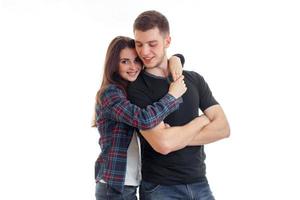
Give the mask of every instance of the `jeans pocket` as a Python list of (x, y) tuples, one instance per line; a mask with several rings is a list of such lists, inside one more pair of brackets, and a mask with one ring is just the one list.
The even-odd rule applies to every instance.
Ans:
[(143, 192), (148, 193), (152, 193), (158, 190), (160, 186), (159, 184), (152, 183), (150, 182), (142, 181), (141, 188)]

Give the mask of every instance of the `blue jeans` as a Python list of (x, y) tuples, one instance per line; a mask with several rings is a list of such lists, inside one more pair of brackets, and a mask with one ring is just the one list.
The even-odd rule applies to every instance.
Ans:
[(140, 199), (143, 200), (178, 200), (176, 199), (185, 200), (216, 200), (213, 196), (208, 183), (207, 180), (203, 180), (203, 181), (191, 184), (174, 185), (168, 186), (156, 184), (144, 181), (142, 181), (140, 189)]
[(108, 185), (105, 183), (98, 182), (97, 184), (96, 182), (96, 190), (95, 197), (96, 195), (96, 200), (137, 200), (136, 193), (137, 186), (124, 186), (124, 189), (122, 193), (121, 193)]

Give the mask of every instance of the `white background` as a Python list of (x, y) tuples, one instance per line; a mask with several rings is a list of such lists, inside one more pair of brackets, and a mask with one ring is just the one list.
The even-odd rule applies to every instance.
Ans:
[(118, 35), (132, 36), (132, 25), (135, 18), (140, 12), (154, 8), (166, 15), (169, 20), (171, 28), (172, 43), (168, 53), (183, 53), (186, 59), (185, 69), (196, 71), (203, 75), (213, 91), (214, 95), (224, 108), (231, 125), (231, 138), (206, 146), (207, 160), (207, 174), (216, 199), (221, 200), (233, 200), (300, 199), (299, 188), (300, 170), (299, 153), (299, 95), (300, 39), (300, 6), (296, 0), (254, 0), (250, 1), (228, 0), (200, 1), (150, 0), (121, 1), (71, 0), (1, 0), (0, 7), (0, 189), (0, 199), (6, 200), (17, 199), (74, 199), (79, 200), (94, 199), (93, 164), (99, 152), (97, 130), (90, 128), (93, 111), (95, 93), (100, 85), (103, 61), (106, 49), (111, 39)]

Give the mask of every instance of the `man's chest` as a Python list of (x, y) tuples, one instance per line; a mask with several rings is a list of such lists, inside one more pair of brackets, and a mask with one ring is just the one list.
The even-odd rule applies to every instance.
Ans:
[[(199, 115), (199, 93), (197, 89), (193, 83), (189, 81), (186, 81), (187, 91), (182, 95), (183, 103), (180, 104), (179, 109), (175, 111), (168, 116), (166, 117), (165, 122), (170, 124), (171, 125), (182, 125), (188, 122), (193, 119), (197, 116)], [(161, 81), (151, 81), (151, 85), (147, 83), (147, 87), (144, 89), (145, 95), (149, 96), (148, 97), (148, 105), (158, 101), (169, 91), (170, 82), (166, 81), (159, 80)]]

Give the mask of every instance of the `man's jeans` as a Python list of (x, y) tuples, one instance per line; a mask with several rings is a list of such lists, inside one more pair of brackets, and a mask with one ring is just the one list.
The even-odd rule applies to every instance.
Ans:
[(191, 184), (175, 185), (170, 186), (160, 185), (144, 181), (143, 180), (140, 189), (140, 199), (143, 200), (178, 200), (176, 199), (185, 200), (214, 200), (214, 198), (211, 191), (208, 183), (207, 180), (203, 180), (203, 181)]
[(96, 191), (95, 196), (96, 194), (96, 200), (137, 200), (136, 193), (137, 186), (124, 186), (124, 190), (123, 193), (118, 192), (118, 191), (113, 188), (112, 188), (105, 183), (98, 182), (97, 184), (96, 182)]

